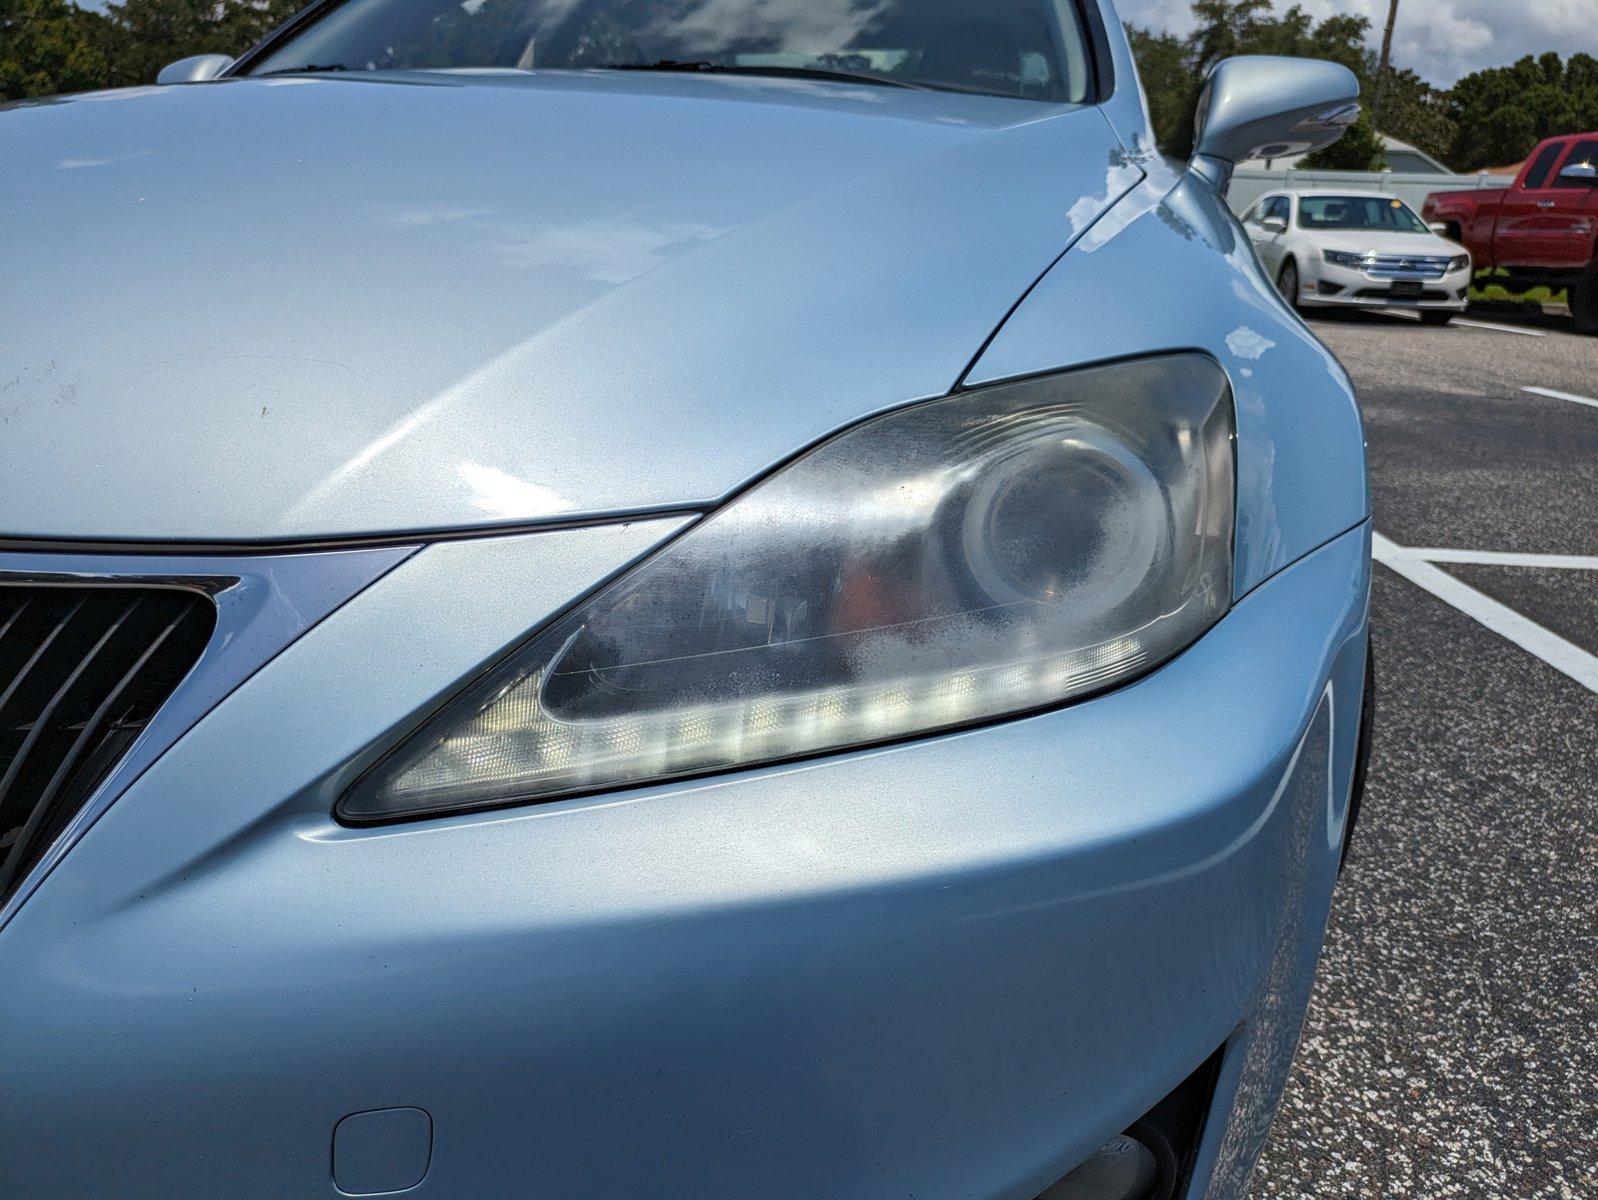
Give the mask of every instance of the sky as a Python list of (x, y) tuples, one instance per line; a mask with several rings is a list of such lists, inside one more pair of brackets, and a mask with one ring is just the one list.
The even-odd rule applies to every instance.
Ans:
[[(1554, 50), (1566, 55), (1583, 50), (1598, 57), (1598, 0), (1401, 0), (1393, 52), (1395, 65), (1411, 68), (1435, 86), (1450, 87), (1460, 76), (1485, 67), (1503, 65), (1524, 56)], [(1124, 21), (1182, 35), (1191, 30), (1190, 0), (1118, 0), (1117, 6)], [(1388, 0), (1298, 0), (1305, 10), (1319, 18), (1336, 14), (1362, 15), (1371, 18), (1374, 40), (1378, 44), (1388, 11)], [(1274, 0), (1278, 13), (1289, 7), (1289, 0)]]

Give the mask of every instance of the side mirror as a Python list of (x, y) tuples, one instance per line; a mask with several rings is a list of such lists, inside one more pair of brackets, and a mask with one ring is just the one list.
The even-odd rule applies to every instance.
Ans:
[(183, 58), (164, 67), (157, 75), (156, 82), (162, 85), (201, 82), (215, 79), (234, 63), (234, 57), (220, 54), (203, 54)]
[(1224, 190), (1237, 163), (1252, 157), (1277, 158), (1314, 152), (1336, 143), (1359, 116), (1359, 85), (1356, 76), (1344, 66), (1320, 60), (1267, 56), (1244, 56), (1224, 60), (1212, 70), (1198, 104), (1194, 155), (1189, 168), (1220, 190)]
[(1566, 166), (1559, 173), (1559, 180), (1593, 186), (1598, 186), (1598, 167), (1590, 163), (1574, 163)]
[(1271, 216), (1265, 218), (1262, 222), (1262, 228), (1266, 231), (1275, 234), (1284, 233), (1287, 229), (1287, 222), (1282, 218), (1278, 216)]
[(1441, 222), (1432, 222), (1427, 225), (1433, 233), (1445, 238), (1449, 237), (1451, 232), (1451, 228), (1448, 224)]

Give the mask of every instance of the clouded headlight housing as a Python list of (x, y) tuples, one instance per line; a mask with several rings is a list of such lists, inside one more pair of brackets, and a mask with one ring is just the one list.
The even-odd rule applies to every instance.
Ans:
[(342, 818), (365, 822), (539, 800), (870, 744), (1048, 706), (1123, 682), (1172, 657), (1218, 619), (1231, 603), (1234, 507), (1233, 416), (1224, 374), (1208, 357), (1179, 355), (993, 386), (872, 419), (810, 451), (707, 518), (522, 645), (369, 772), (339, 803)]

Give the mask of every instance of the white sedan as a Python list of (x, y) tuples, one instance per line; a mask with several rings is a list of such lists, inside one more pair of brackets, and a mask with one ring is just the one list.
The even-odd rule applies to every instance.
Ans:
[(1260, 260), (1286, 299), (1296, 307), (1330, 306), (1416, 309), (1426, 323), (1445, 324), (1466, 308), (1474, 264), (1462, 247), (1434, 233), (1401, 198), (1377, 192), (1342, 193), (1283, 191), (1265, 194), (1244, 215), (1243, 222)]

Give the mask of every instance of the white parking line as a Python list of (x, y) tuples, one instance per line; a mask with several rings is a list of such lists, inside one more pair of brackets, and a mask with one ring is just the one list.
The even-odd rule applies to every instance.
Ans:
[(1373, 534), (1373, 556), (1375, 560), (1566, 675), (1591, 691), (1598, 692), (1598, 658), (1558, 636), (1506, 606), (1461, 582), (1431, 563), (1380, 535)]
[(1547, 336), (1546, 332), (1457, 317), (1452, 324), (1458, 326), (1536, 337), (1543, 337)]
[(1598, 570), (1598, 556), (1580, 556), (1467, 550), (1436, 548), (1405, 548), (1393, 546), (1393, 551), (1397, 555), (1438, 563), (1450, 563), (1466, 565), (1487, 565), (1557, 569)]
[(1552, 389), (1537, 387), (1522, 387), (1522, 391), (1544, 397), (1567, 401), (1596, 408), (1598, 408), (1598, 400)]

